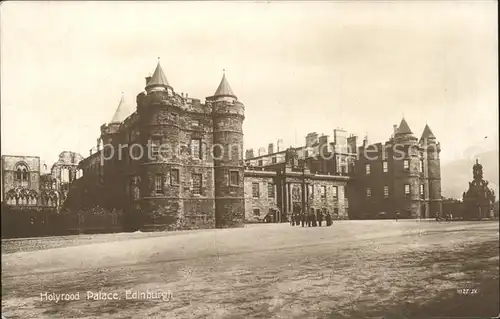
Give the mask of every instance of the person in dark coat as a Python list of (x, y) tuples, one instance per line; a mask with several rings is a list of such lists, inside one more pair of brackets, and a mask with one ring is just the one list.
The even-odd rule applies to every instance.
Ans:
[(313, 212), (311, 215), (312, 223), (312, 227), (316, 227), (317, 225), (317, 221), (316, 216)]
[(326, 215), (325, 220), (326, 218), (326, 226), (331, 226), (332, 224), (332, 218), (329, 212), (327, 212)]
[(395, 220), (398, 221), (399, 217), (399, 210), (396, 210), (395, 216)]
[(318, 226), (321, 227), (322, 225), (323, 218), (323, 214), (322, 211), (318, 211), (318, 215), (317, 218), (318, 222)]
[(305, 227), (306, 223), (306, 214), (304, 214), (303, 211), (300, 215), (301, 219), (301, 223), (302, 227)]
[(296, 216), (296, 214), (294, 213), (291, 214), (290, 222), (291, 226), (295, 226)]

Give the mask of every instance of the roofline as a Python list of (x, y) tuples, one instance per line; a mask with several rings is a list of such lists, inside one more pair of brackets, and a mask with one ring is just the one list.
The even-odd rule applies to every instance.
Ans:
[(2, 159), (8, 156), (15, 157), (24, 157), (39, 158), (40, 160), (40, 156), (24, 155), (15, 155), (5, 154), (7, 155), (2, 155), (1, 157)]

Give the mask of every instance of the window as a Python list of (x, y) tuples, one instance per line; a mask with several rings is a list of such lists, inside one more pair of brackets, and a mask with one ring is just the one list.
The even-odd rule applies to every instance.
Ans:
[(420, 160), (420, 172), (424, 172), (424, 161), (422, 160)]
[(151, 154), (153, 157), (157, 157), (159, 152), (158, 153), (159, 146), (161, 143), (160, 139), (155, 137), (151, 139)]
[(423, 200), (424, 196), (424, 186), (422, 183), (420, 186), (420, 196)]
[(366, 164), (365, 169), (366, 176), (367, 175), (371, 174), (370, 173), (370, 164)]
[(259, 183), (252, 183), (252, 197), (254, 198), (258, 198), (260, 197), (259, 190)]
[(171, 169), (170, 174), (170, 179), (171, 185), (179, 185), (179, 169)]
[(371, 189), (370, 188), (366, 188), (366, 195), (367, 197), (371, 197)]
[(191, 142), (191, 154), (193, 158), (201, 159), (201, 139), (192, 139)]
[(387, 161), (383, 161), (383, 171), (384, 173), (388, 172), (388, 163)]
[(276, 164), (277, 162), (277, 158), (276, 157), (272, 157), (272, 164)]
[(333, 196), (334, 198), (338, 198), (338, 188), (337, 186), (333, 186)]
[(202, 181), (202, 175), (200, 174), (192, 174), (192, 193), (196, 195), (201, 195)]
[(237, 171), (230, 171), (230, 185), (233, 186), (239, 186), (239, 172)]
[(309, 152), (307, 149), (305, 152), (305, 156), (306, 158), (309, 157)]
[(339, 208), (334, 208), (334, 215), (337, 216), (339, 215)]
[(320, 190), (321, 194), (320, 192), (321, 199), (326, 199), (326, 186), (321, 186)]
[(260, 216), (260, 209), (256, 208), (254, 209), (253, 210), (253, 215), (256, 216)]
[(404, 191), (406, 196), (409, 196), (410, 194), (410, 186), (409, 184), (405, 184), (404, 187)]
[(404, 166), (404, 170), (409, 170), (409, 160), (404, 160), (403, 163)]
[(196, 119), (192, 120), (192, 126), (195, 127), (199, 127), (200, 125), (200, 121), (199, 119)]
[(18, 180), (28, 181), (29, 180), (29, 176), (27, 166), (23, 164), (19, 164), (17, 167), (16, 173), (15, 175), (15, 179)]
[(272, 183), (268, 183), (268, 197), (271, 198), (275, 198), (275, 191), (274, 184)]
[(163, 175), (161, 174), (156, 174), (155, 177), (155, 190), (156, 194), (163, 194)]
[(263, 166), (263, 160), (259, 160), (258, 162), (258, 166)]
[(384, 198), (388, 198), (389, 196), (389, 188), (388, 186), (384, 186)]

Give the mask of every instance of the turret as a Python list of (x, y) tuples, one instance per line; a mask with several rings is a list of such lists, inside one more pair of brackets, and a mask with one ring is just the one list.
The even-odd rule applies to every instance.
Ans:
[(393, 142), (394, 151), (393, 155), (394, 175), (394, 191), (396, 198), (403, 199), (399, 202), (395, 204), (401, 215), (413, 218), (419, 216), (421, 207), (420, 204), (421, 197), (420, 196), (421, 187), (420, 176), (420, 150), (417, 143), (418, 139), (415, 137), (406, 120), (403, 117), (400, 124), (395, 130)]
[(146, 77), (146, 81), (147, 81), (145, 89), (148, 94), (152, 92), (159, 91), (167, 92), (167, 93), (170, 97), (173, 93), (173, 90), (168, 81), (165, 75), (161, 66), (158, 57), (158, 63), (156, 68), (152, 76)]
[(244, 199), (244, 190), (243, 175), (244, 171), (243, 152), (243, 133), (242, 126), (244, 118), (244, 105), (237, 98), (230, 86), (224, 73), (222, 79), (218, 87), (213, 96), (207, 98), (207, 105), (211, 105), (212, 109), (213, 123), (214, 159), (215, 203), (215, 211), (216, 227), (220, 228), (233, 227), (240, 227), (244, 225), (245, 214)]
[[(113, 137), (112, 139), (113, 134), (117, 133), (119, 129), (121, 124), (130, 114), (130, 110), (127, 105), (125, 101), (123, 91), (122, 93), (121, 98), (113, 116), (110, 122), (101, 126), (101, 139), (104, 144), (111, 144), (113, 141)], [(98, 150), (100, 147), (98, 145)]]
[(416, 144), (417, 140), (405, 119), (403, 117), (399, 126), (395, 129), (394, 138), (396, 143), (412, 144)]
[(442, 210), (441, 182), (440, 163), (439, 153), (441, 152), (440, 145), (436, 140), (437, 139), (427, 123), (420, 138), (420, 144), (423, 151), (422, 165), (423, 170), (422, 174), (425, 194), (429, 201), (429, 205), (426, 217), (432, 217), (437, 213), (441, 214)]

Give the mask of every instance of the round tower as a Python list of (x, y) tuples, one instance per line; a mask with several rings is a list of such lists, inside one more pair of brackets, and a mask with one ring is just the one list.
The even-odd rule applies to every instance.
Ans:
[(394, 135), (393, 143), (394, 143), (393, 157), (394, 173), (394, 206), (399, 212), (401, 217), (412, 218), (418, 217), (420, 213), (420, 175), (419, 171), (420, 161), (420, 151), (417, 138), (414, 135), (404, 117)]
[(99, 166), (100, 176), (98, 182), (103, 186), (107, 196), (103, 197), (107, 200), (101, 204), (108, 208), (122, 207), (122, 202), (120, 199), (121, 191), (124, 189), (123, 184), (124, 182), (122, 176), (119, 172), (118, 168), (121, 162), (118, 152), (121, 143), (120, 134), (121, 136), (120, 128), (122, 123), (130, 114), (122, 91), (122, 95), (117, 108), (110, 122), (101, 126), (101, 135), (97, 142), (97, 149), (102, 152), (100, 158)]
[[(141, 92), (137, 97), (138, 122), (132, 127), (128, 138), (129, 152), (132, 156), (130, 160), (130, 177), (139, 190), (138, 198), (134, 198), (134, 212), (137, 216), (139, 227), (144, 230), (168, 230), (181, 228), (184, 218), (183, 214), (182, 197), (183, 186), (180, 182), (183, 170), (181, 157), (173, 151), (179, 149), (180, 139), (184, 132), (182, 123), (180, 123), (181, 113), (180, 104), (176, 101), (174, 91), (167, 80), (159, 61), (152, 76), (146, 77), (145, 92)], [(176, 180), (170, 180), (175, 172)]]
[(426, 123), (421, 139), (421, 143), (426, 156), (426, 160), (424, 162), (424, 173), (427, 180), (428, 188), (426, 192), (428, 195), (429, 205), (428, 203), (429, 208), (426, 213), (426, 218), (432, 218), (437, 214), (441, 215), (442, 213), (441, 179), (440, 166), (440, 159), (439, 154), (441, 150), (440, 145), (436, 140), (436, 138), (428, 125)]
[(213, 144), (215, 193), (215, 220), (217, 228), (240, 227), (244, 225), (245, 214), (244, 199), (244, 186), (243, 133), (242, 126), (244, 118), (244, 105), (239, 101), (233, 92), (228, 82), (224, 72), (221, 82), (214, 95), (207, 98), (207, 104), (210, 104), (212, 108), (213, 124)]

